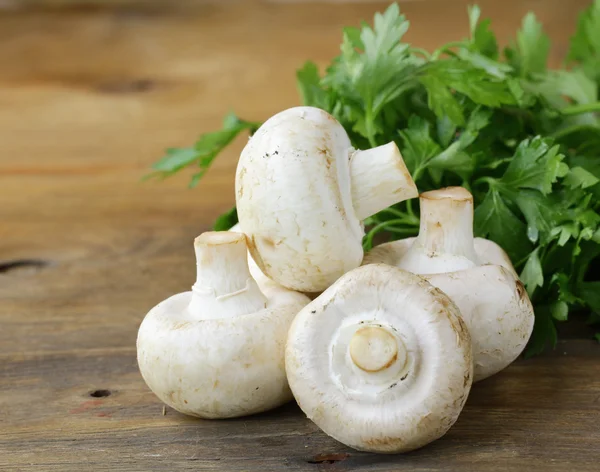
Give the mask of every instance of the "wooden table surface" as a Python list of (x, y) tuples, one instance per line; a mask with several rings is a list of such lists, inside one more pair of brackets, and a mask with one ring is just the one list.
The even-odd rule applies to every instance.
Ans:
[[(217, 127), (223, 114), (233, 108), (243, 117), (259, 120), (298, 102), (293, 71), (310, 57), (323, 66), (338, 52), (342, 26), (358, 23), (386, 5), (374, 2), (191, 2), (88, 2), (14, 0), (0, 2), (0, 469), (9, 471), (158, 470), (271, 471), (365, 470), (390, 471), (600, 471), (600, 346), (589, 339), (568, 339), (546, 356), (518, 362), (497, 376), (475, 385), (463, 414), (446, 438), (405, 456), (383, 456), (354, 452), (324, 435), (291, 404), (268, 414), (228, 421), (205, 421), (189, 418), (163, 406), (142, 381), (134, 358), (138, 323), (152, 306), (173, 293), (188, 290), (194, 279), (192, 240), (233, 203), (233, 173), (243, 138), (215, 164), (208, 178), (196, 190), (187, 190), (187, 174), (159, 183), (140, 183), (140, 178), (165, 147), (190, 144), (199, 133)], [(564, 55), (578, 10), (589, 2), (556, 0), (487, 2), (480, 3), (504, 42), (510, 37), (526, 11), (535, 10), (553, 38), (553, 64)], [(466, 1), (408, 1), (401, 6), (413, 24), (407, 39), (427, 49), (467, 34)]]

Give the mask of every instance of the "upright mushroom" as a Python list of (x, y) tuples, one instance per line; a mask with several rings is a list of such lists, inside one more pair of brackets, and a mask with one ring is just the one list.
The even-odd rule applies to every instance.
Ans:
[[(292, 293), (296, 293), (296, 292), (289, 290), (275, 282), (264, 274), (253, 259), (249, 251), (247, 257), (250, 275), (256, 282), (262, 292), (267, 294), (273, 291), (279, 291)], [(238, 222), (228, 230), (232, 232), (243, 233)]]
[(294, 316), (309, 300), (303, 295), (273, 285), (265, 285), (263, 294), (248, 271), (246, 235), (232, 232), (209, 232), (201, 235), (194, 242), (197, 264), (197, 279), (191, 291), (175, 295), (160, 303), (149, 312), (140, 326), (137, 341), (138, 364), (143, 377), (152, 391), (164, 402), (182, 413), (205, 418), (226, 418), (252, 414), (273, 408), (291, 399), (284, 368), (284, 348), (287, 331)]
[(262, 271), (270, 278), (288, 288), (305, 292), (318, 292), (325, 289), (346, 272), (359, 266), (363, 258), (362, 241), (364, 230), (361, 220), (395, 203), (418, 196), (417, 189), (394, 142), (361, 152), (352, 148), (348, 135), (334, 117), (322, 110), (310, 107), (297, 107), (280, 112), (266, 121), (252, 137), (241, 154), (236, 173), (236, 200), (241, 229), (248, 235), (252, 256)]
[(428, 281), (445, 292), (458, 306), (469, 328), (473, 341), (473, 353), (475, 364), (475, 381), (483, 379), (503, 369), (519, 356), (525, 347), (533, 329), (534, 317), (532, 305), (506, 253), (496, 244), (486, 239), (473, 237), (473, 197), (466, 189), (457, 186), (423, 193), (420, 197), (421, 215), (419, 237), (383, 244), (372, 249), (365, 257), (364, 264), (375, 263), (386, 263), (424, 276)]
[(471, 386), (473, 369), (470, 335), (456, 307), (445, 294), (418, 276), (382, 263), (358, 268), (344, 275), (322, 294), (300, 311), (290, 328), (286, 349), (286, 370), (291, 389), (300, 407), (322, 430), (342, 443), (359, 450), (388, 453), (406, 452), (420, 447), (444, 435), (456, 420), (465, 403)]

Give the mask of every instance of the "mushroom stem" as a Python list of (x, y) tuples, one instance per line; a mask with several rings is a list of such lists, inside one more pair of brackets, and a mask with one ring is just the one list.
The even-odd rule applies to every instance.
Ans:
[(399, 346), (395, 336), (389, 333), (386, 329), (379, 327), (366, 327), (360, 329), (353, 335), (349, 345), (349, 350), (350, 356), (353, 362), (357, 367), (366, 372), (373, 373), (379, 372), (386, 369), (398, 360), (403, 367), (406, 361), (406, 351), (404, 346)]
[(455, 256), (462, 256), (478, 265), (478, 259), (474, 247), (473, 224), (473, 197), (467, 190), (461, 187), (450, 187), (427, 192), (420, 195), (420, 207), (421, 211), (419, 235), (415, 243), (416, 247), (420, 246), (429, 254), (449, 254)]
[(418, 196), (418, 190), (405, 164), (398, 148), (394, 142), (390, 143), (367, 150), (357, 150), (350, 157), (351, 188), (353, 205), (356, 215), (361, 221), (394, 204)]
[(227, 232), (206, 232), (195, 239), (194, 243), (197, 265), (197, 276), (196, 281), (192, 288), (193, 293), (189, 308), (192, 313), (196, 314), (203, 319), (209, 319), (233, 317), (258, 311), (266, 306), (266, 298), (261, 292), (256, 283), (250, 274), (247, 258), (247, 244), (245, 235), (241, 233)]

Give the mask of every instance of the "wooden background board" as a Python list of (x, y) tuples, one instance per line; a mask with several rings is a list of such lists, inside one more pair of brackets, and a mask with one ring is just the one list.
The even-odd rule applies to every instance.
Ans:
[[(200, 132), (218, 128), (221, 117), (231, 108), (247, 119), (261, 120), (298, 102), (293, 71), (309, 58), (323, 66), (338, 53), (342, 26), (356, 24), (387, 5), (375, 2), (327, 3), (289, 2), (122, 2), (16, 1), (0, 2), (0, 471), (160, 470), (277, 471), (288, 470), (412, 470), (417, 471), (600, 470), (600, 347), (591, 340), (573, 339), (562, 342), (554, 353), (517, 363), (499, 375), (475, 386), (460, 420), (443, 440), (406, 456), (379, 456), (354, 452), (322, 434), (293, 404), (265, 415), (228, 421), (204, 421), (188, 418), (162, 406), (143, 383), (135, 362), (135, 337), (140, 320), (152, 306), (173, 293), (187, 290), (194, 279), (192, 239), (210, 226), (215, 217), (233, 204), (233, 176), (242, 138), (218, 161), (197, 190), (186, 189), (188, 174), (159, 183), (138, 182), (165, 147), (190, 144)], [(556, 65), (564, 55), (578, 10), (590, 2), (577, 0), (486, 1), (480, 2), (503, 42), (511, 36), (526, 11), (534, 9), (553, 38), (552, 61)], [(425, 1), (401, 3), (412, 24), (408, 40), (427, 49), (467, 34), (466, 1)]]

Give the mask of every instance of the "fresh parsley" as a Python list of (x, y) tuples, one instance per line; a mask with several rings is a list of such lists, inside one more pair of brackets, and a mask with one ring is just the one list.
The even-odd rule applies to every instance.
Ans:
[(200, 137), (193, 147), (187, 148), (175, 148), (167, 149), (166, 155), (152, 166), (153, 172), (146, 178), (165, 178), (189, 166), (195, 165), (198, 169), (192, 176), (190, 183), (190, 188), (194, 188), (209, 168), (216, 156), (242, 132), (246, 130), (253, 132), (262, 124), (243, 120), (231, 113), (224, 118), (222, 130), (205, 134)]
[[(344, 125), (357, 149), (396, 141), (421, 192), (443, 186), (460, 185), (469, 189), (475, 197), (475, 233), (499, 243), (509, 254), (535, 306), (536, 322), (528, 353), (532, 355), (557, 342), (556, 323), (565, 321), (579, 312), (592, 313), (587, 322), (600, 324), (600, 264), (594, 262), (600, 255), (600, 124), (598, 94), (600, 87), (600, 0), (596, 1), (580, 15), (563, 68), (551, 71), (547, 65), (550, 41), (533, 12), (526, 15), (513, 41), (501, 52), (489, 19), (481, 19), (479, 6), (468, 8), (470, 37), (447, 44), (430, 53), (402, 41), (410, 25), (396, 3), (375, 16), (373, 24), (344, 29), (340, 54), (322, 74), (314, 63), (308, 61), (295, 76), (303, 104), (328, 110)], [(215, 157), (241, 132), (256, 130), (260, 123), (245, 121), (230, 113), (219, 131), (202, 135), (193, 147), (168, 150), (166, 156), (154, 164), (152, 176), (167, 177), (189, 166), (197, 168), (190, 183), (194, 186), (209, 168)], [(396, 239), (416, 235), (419, 226), (418, 209), (412, 200), (387, 209), (368, 219), (364, 247), (369, 250), (376, 238)], [(226, 229), (238, 220), (234, 207), (218, 219), (215, 229)]]

